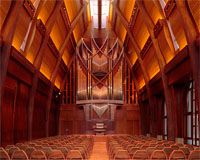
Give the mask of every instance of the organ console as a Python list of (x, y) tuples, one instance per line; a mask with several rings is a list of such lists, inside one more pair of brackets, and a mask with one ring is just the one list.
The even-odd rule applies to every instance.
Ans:
[(97, 122), (93, 127), (93, 131), (95, 135), (105, 135), (107, 128), (107, 126), (102, 122)]

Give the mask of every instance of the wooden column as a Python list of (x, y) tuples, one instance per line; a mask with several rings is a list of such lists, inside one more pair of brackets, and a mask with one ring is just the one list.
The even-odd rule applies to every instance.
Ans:
[(23, 5), (23, 1), (12, 1), (8, 13), (4, 22), (2, 26), (1, 33), (3, 44), (1, 48), (0, 59), (0, 98), (0, 147), (1, 145), (1, 112), (2, 104), (3, 92), (3, 88), (5, 81), (7, 72), (9, 57), (10, 59), (10, 54), (11, 50), (12, 42), (14, 35), (17, 23), (21, 9)]
[(57, 0), (53, 10), (52, 11), (45, 25), (46, 27), (46, 31), (44, 36), (40, 45), (40, 49), (39, 50), (36, 58), (34, 62), (35, 70), (35, 72), (33, 76), (32, 86), (30, 90), (28, 106), (28, 140), (31, 140), (32, 138), (32, 122), (33, 118), (34, 104), (35, 96), (37, 88), (38, 79), (40, 71), (40, 66), (41, 66), (44, 55), (45, 47), (46, 49), (47, 45), (51, 31), (56, 20), (58, 14), (63, 3), (63, 0)]
[[(198, 108), (199, 125), (200, 123), (200, 58), (199, 49), (195, 44), (196, 39), (199, 33), (199, 32), (195, 23), (192, 18), (191, 14), (188, 9), (187, 2), (187, 1), (180, 0), (176, 0), (177, 8), (179, 12), (180, 20), (183, 26), (183, 28), (185, 32), (186, 38), (188, 45), (189, 53), (192, 67), (193, 73), (193, 78), (195, 82), (195, 94), (196, 104)], [(200, 132), (200, 126), (199, 128), (199, 134)], [(199, 139), (200, 141), (200, 136)]]
[(160, 71), (161, 75), (164, 92), (166, 105), (167, 106), (167, 110), (168, 132), (168, 139), (171, 140), (175, 140), (176, 134), (176, 127), (177, 127), (174, 116), (175, 116), (176, 113), (175, 112), (172, 99), (172, 95), (170, 89), (168, 85), (168, 80), (166, 75), (165, 74), (164, 68), (166, 64), (165, 60), (162, 53), (161, 52), (159, 45), (158, 39), (155, 37), (154, 32), (154, 25), (153, 21), (148, 13), (146, 9), (143, 1), (136, 0), (136, 2), (138, 5), (143, 16), (143, 19), (146, 25), (151, 37), (153, 43), (154, 49), (155, 47), (155, 52), (159, 66)]

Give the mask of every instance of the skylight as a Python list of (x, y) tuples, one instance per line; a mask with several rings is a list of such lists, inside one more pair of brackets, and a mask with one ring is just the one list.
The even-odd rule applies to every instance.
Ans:
[[(102, 10), (101, 13), (102, 17), (102, 21), (101, 28), (105, 28), (108, 20), (109, 10), (110, 0), (102, 0), (102, 5), (101, 3), (102, 7), (101, 6)], [(98, 28), (98, 0), (90, 0), (91, 18), (92, 16), (93, 22), (93, 26), (94, 28)]]

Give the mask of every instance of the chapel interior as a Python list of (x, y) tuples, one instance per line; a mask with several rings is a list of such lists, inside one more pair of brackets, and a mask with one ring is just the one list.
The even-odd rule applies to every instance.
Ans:
[(0, 0), (0, 133), (0, 160), (35, 160), (39, 159), (64, 160), (117, 160), (152, 159), (200, 159), (200, 131), (199, 127), (200, 119), (200, 0)]

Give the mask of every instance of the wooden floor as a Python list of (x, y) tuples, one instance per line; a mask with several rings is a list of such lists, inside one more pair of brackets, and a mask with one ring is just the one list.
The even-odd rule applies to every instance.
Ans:
[(92, 153), (90, 157), (90, 160), (109, 160), (108, 153), (107, 155), (106, 142), (106, 136), (95, 136), (94, 139), (94, 144)]

